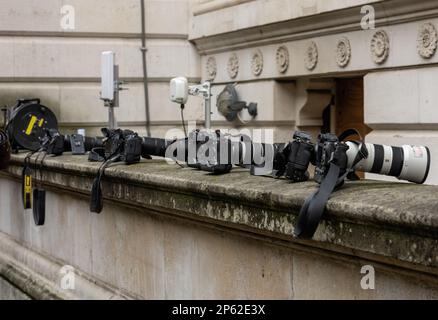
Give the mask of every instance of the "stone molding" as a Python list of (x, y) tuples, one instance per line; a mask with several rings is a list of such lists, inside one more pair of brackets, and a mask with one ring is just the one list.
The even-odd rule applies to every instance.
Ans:
[(342, 37), (338, 42), (336, 48), (336, 61), (339, 67), (344, 68), (349, 62), (351, 58), (351, 47), (350, 42), (347, 37)]
[(263, 69), (263, 55), (261, 51), (260, 50), (256, 50), (252, 55), (251, 66), (252, 71), (255, 76), (259, 76), (262, 73)]
[[(294, 19), (230, 32), (197, 38), (189, 38), (195, 43), (198, 50), (201, 54), (210, 54), (214, 52), (220, 52), (277, 43), (324, 36), (362, 30), (357, 18), (360, 11), (360, 7), (351, 7), (349, 8), (306, 17), (305, 19)], [(433, 17), (438, 17), (438, 3), (434, 0), (413, 1), (411, 0), (395, 0), (393, 1), (384, 1), (373, 4), (376, 14), (375, 25), (381, 27), (426, 19)]]
[(203, 14), (210, 12), (227, 8), (231, 7), (248, 2), (254, 1), (256, 0), (217, 0), (213, 1), (197, 1), (201, 3), (195, 5), (192, 11), (193, 15), (195, 16)]
[(421, 25), (419, 29), (417, 44), (417, 47), (419, 55), (424, 58), (427, 59), (431, 58), (435, 53), (437, 48), (437, 31), (433, 23), (426, 23)]
[(206, 68), (207, 74), (209, 77), (208, 81), (209, 80), (214, 80), (215, 76), (216, 78), (217, 70), (217, 65), (215, 57), (209, 57), (207, 60), (206, 64)]
[(322, 126), (322, 118), (323, 110), (331, 103), (333, 96), (332, 91), (335, 86), (333, 81), (329, 80), (320, 79), (318, 80), (308, 80), (307, 83), (299, 88), (300, 90), (305, 91), (306, 98), (301, 105), (296, 106), (297, 112), (297, 119), (296, 124), (300, 129), (305, 130), (305, 127), (318, 127)]
[[(251, 47), (231, 52), (238, 57), (238, 68), (234, 67), (238, 71), (232, 79), (234, 81), (256, 81), (262, 79), (274, 79), (327, 76), (333, 76), (340, 72), (355, 74), (365, 74), (372, 70), (387, 69), (401, 69), (419, 65), (424, 66), (438, 63), (438, 55), (434, 54), (436, 50), (435, 34), (432, 25), (438, 25), (438, 18), (412, 22), (402, 25), (391, 25), (384, 29), (355, 31), (343, 34), (329, 35), (308, 40), (300, 40), (259, 46), (255, 49)], [(254, 74), (250, 64), (254, 50), (260, 51), (263, 58), (263, 72), (258, 75)], [(218, 70), (226, 69), (230, 52), (219, 52), (214, 54)], [(215, 80), (216, 84), (228, 83), (231, 79), (223, 72), (218, 72)], [(201, 56), (201, 60), (205, 62), (211, 55)], [(201, 78), (208, 79), (208, 75), (205, 71)], [(424, 48), (425, 40), (429, 45)], [(424, 31), (419, 33), (419, 28)], [(332, 50), (326, 50), (331, 46)]]
[(315, 42), (313, 41), (311, 41), (307, 46), (305, 57), (305, 65), (308, 70), (313, 70), (316, 66), (318, 62), (318, 48)]
[(231, 79), (233, 79), (237, 77), (239, 70), (239, 61), (238, 57), (236, 53), (232, 53), (229, 57), (228, 59), (227, 68), (228, 74)]
[(277, 48), (276, 55), (276, 62), (278, 70), (281, 73), (285, 73), (287, 70), (289, 66), (289, 52), (286, 46), (280, 46)]
[(389, 38), (387, 34), (384, 30), (380, 30), (375, 32), (371, 40), (371, 46), (370, 44), (371, 54), (373, 60), (376, 64), (380, 64), (384, 63), (387, 59), (389, 55), (390, 45)]

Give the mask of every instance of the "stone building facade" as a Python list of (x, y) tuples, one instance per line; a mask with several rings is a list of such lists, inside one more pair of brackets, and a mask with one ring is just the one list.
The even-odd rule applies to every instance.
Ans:
[[(121, 79), (129, 83), (124, 86), (130, 89), (120, 93), (120, 108), (115, 111), (120, 126), (133, 128), (144, 133), (146, 115), (143, 85), (141, 29), (142, 25), (140, 0), (100, 0), (92, 2), (81, 0), (66, 1), (62, 0), (27, 1), (1, 1), (0, 6), (0, 57), (0, 103), (12, 105), (17, 97), (37, 96), (56, 113), (61, 127), (66, 131), (84, 127), (89, 135), (100, 134), (98, 129), (107, 124), (108, 114), (99, 98), (100, 86), (100, 56), (102, 51), (110, 50), (115, 52)], [(179, 112), (169, 100), (169, 80), (176, 75), (185, 75), (192, 82), (200, 82), (200, 58), (193, 45), (188, 40), (190, 2), (185, 0), (145, 0), (145, 20), (150, 114), (153, 134), (162, 135), (168, 127), (180, 126)], [(187, 119), (202, 119), (202, 105), (187, 106)], [(70, 13), (73, 18), (71, 26), (66, 20)]]
[[(293, 129), (300, 129), (315, 132), (328, 125), (332, 132), (339, 132), (348, 127), (357, 127), (366, 138), (367, 142), (393, 145), (412, 144), (424, 144), (432, 149), (432, 158), (437, 156), (438, 143), (436, 130), (438, 117), (438, 96), (434, 86), (438, 76), (436, 65), (437, 32), (438, 22), (434, 14), (438, 7), (436, 1), (311, 1), (270, 1), (259, 0), (255, 1), (202, 1), (193, 10), (193, 22), (190, 37), (201, 56), (202, 79), (212, 78), (219, 92), (225, 83), (237, 82), (243, 99), (259, 102), (259, 114), (249, 125), (275, 127), (277, 140), (289, 139)], [(438, 183), (438, 168), (433, 162), (427, 183)], [(222, 117), (215, 114), (214, 119), (221, 123)], [(324, 110), (330, 114), (325, 120)], [(382, 178), (374, 175), (367, 175), (373, 178)]]
[[(146, 48), (142, 48), (141, 0), (77, 0), (11, 1), (0, 1), (0, 104), (12, 104), (19, 97), (38, 97), (55, 112), (64, 133), (84, 127), (88, 135), (99, 134), (99, 128), (107, 124), (107, 113), (100, 98), (100, 52), (114, 50), (121, 76), (129, 90), (122, 91), (116, 115), (119, 125), (146, 134), (146, 120), (142, 50), (147, 48), (147, 60), (151, 135), (164, 137), (169, 129), (181, 128), (179, 107), (169, 100), (169, 79), (185, 75), (192, 84), (210, 80), (212, 84), (212, 127), (244, 129), (272, 128), (276, 142), (289, 141), (294, 130), (339, 132), (353, 126), (362, 132), (367, 142), (395, 145), (422, 144), (430, 147), (433, 159), (438, 156), (438, 66), (437, 44), (438, 2), (432, 0), (145, 0)], [(370, 181), (351, 182), (332, 195), (314, 238), (306, 241), (291, 236), (301, 205), (316, 185), (312, 181), (294, 184), (284, 180), (250, 176), (243, 168), (222, 176), (172, 165), (158, 159), (146, 160), (132, 166), (118, 165), (106, 169), (103, 184), (104, 209), (99, 215), (89, 212), (90, 190), (100, 163), (89, 162), (85, 156), (46, 157), (44, 165), (37, 168), (39, 186), (46, 190), (45, 225), (35, 226), (31, 210), (22, 209), (21, 175), (25, 153), (14, 154), (9, 168), (0, 172), (0, 299), (295, 299), (333, 298), (356, 299), (438, 299), (438, 221), (436, 213), (438, 187)], [(254, 118), (244, 109), (236, 122), (229, 122), (216, 109), (216, 95), (229, 83), (235, 83), (240, 100), (258, 103), (258, 115)], [(204, 111), (200, 98), (190, 97), (185, 109), (185, 118), (203, 126)], [(438, 184), (438, 163), (433, 161), (427, 184)], [(363, 286), (364, 270), (373, 270), (373, 288)], [(65, 27), (66, 14), (74, 12), (74, 28)]]
[[(434, 89), (437, 37), (435, 12), (437, 6), (435, 1), (377, 0), (324, 1), (320, 0), (192, 0), (146, 0), (145, 12), (150, 118), (153, 136), (164, 136), (168, 129), (181, 126), (178, 108), (168, 100), (169, 81), (173, 76), (184, 75), (193, 83), (211, 79), (213, 86), (213, 127), (273, 128), (276, 142), (288, 141), (296, 128), (316, 133), (324, 126), (335, 133), (351, 125), (360, 129), (368, 142), (387, 144), (424, 144), (430, 146), (434, 158), (438, 148), (436, 125), (438, 118), (436, 104), (438, 97)], [(115, 50), (122, 79), (128, 82), (128, 90), (122, 92), (117, 117), (120, 127), (130, 127), (144, 134), (146, 120), (141, 51), (141, 20), (140, 1), (99, 1), (91, 7), (87, 1), (75, 0), (69, 1), (51, 0), (42, 2), (25, 1), (0, 4), (1, 17), (0, 28), (1, 53), (0, 70), (0, 99), (2, 104), (12, 104), (17, 97), (37, 96), (56, 113), (62, 127), (67, 131), (86, 127), (88, 134), (98, 134), (98, 129), (106, 124), (107, 114), (99, 97), (100, 51)], [(258, 115), (254, 118), (243, 110), (237, 123), (228, 123), (215, 107), (215, 97), (227, 83), (236, 83), (239, 99), (258, 102)], [(201, 100), (192, 97), (186, 110), (186, 120), (194, 120), (202, 126), (204, 114)], [(74, 28), (66, 29), (62, 27), (62, 8), (67, 5), (74, 9)], [(428, 183), (438, 183), (438, 168), (433, 163)]]
[[(146, 0), (145, 12), (149, 98), (151, 131), (154, 136), (164, 136), (169, 128), (181, 127), (178, 107), (169, 101), (169, 80), (175, 76), (186, 76), (192, 84), (211, 79), (213, 94), (212, 122), (214, 128), (273, 128), (276, 142), (289, 141), (293, 130), (299, 129), (317, 133), (323, 125), (334, 133), (351, 126), (359, 128), (369, 142), (398, 145), (405, 144), (425, 144), (431, 148), (433, 158), (438, 155), (437, 127), (438, 115), (436, 108), (438, 97), (435, 89), (437, 33), (436, 1), (383, 0), (296, 0)], [(69, 1), (52, 0), (42, 2), (26, 1), (2, 2), (0, 28), (1, 53), (0, 70), (0, 103), (11, 104), (18, 97), (37, 96), (56, 113), (63, 129), (67, 131), (85, 127), (88, 134), (95, 134), (107, 122), (107, 113), (99, 99), (100, 51), (114, 50), (122, 79), (128, 82), (128, 90), (121, 92), (120, 105), (116, 115), (120, 126), (130, 127), (144, 134), (146, 120), (141, 51), (141, 20), (140, 1), (98, 1), (91, 7), (88, 1), (74, 0)], [(258, 103), (258, 114), (254, 119), (244, 109), (237, 122), (229, 123), (215, 108), (215, 99), (226, 83), (236, 83), (239, 99)], [(184, 118), (203, 124), (204, 112), (200, 98), (190, 98)], [(64, 29), (62, 8), (67, 5), (74, 9), (74, 28)], [(438, 183), (438, 167), (433, 162), (428, 183)]]

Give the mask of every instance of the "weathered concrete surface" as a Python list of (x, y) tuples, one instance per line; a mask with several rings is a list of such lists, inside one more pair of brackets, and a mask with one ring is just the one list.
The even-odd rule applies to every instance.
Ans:
[[(46, 225), (39, 228), (33, 226), (31, 214), (25, 214), (20, 204), (19, 183), (2, 179), (0, 231), (32, 249), (72, 265), (85, 274), (135, 297), (154, 298), (438, 298), (437, 187), (367, 181), (349, 183), (330, 199), (327, 212), (314, 240), (296, 240), (291, 235), (299, 207), (315, 186), (313, 182), (294, 184), (281, 180), (250, 176), (245, 170), (239, 169), (220, 177), (203, 172), (167, 164), (162, 160), (152, 160), (129, 166), (119, 164), (108, 168), (104, 182), (105, 209), (99, 216), (88, 212), (88, 198), (93, 176), (99, 164), (87, 162), (86, 157), (65, 155), (61, 157), (45, 159), (42, 182), (49, 191)], [(360, 289), (360, 266), (372, 263), (376, 268), (378, 290), (370, 291)], [(1, 178), (18, 179), (23, 154), (14, 155), (12, 167)]]
[(0, 277), (0, 299), (3, 300), (28, 300), (31, 298), (30, 297), (4, 279)]
[[(23, 243), (21, 244), (2, 232), (0, 232), (0, 280), (4, 277), (5, 283), (0, 285), (0, 300), (9, 299), (10, 295), (15, 292), (17, 299), (42, 299), (46, 300), (73, 299), (129, 299), (133, 297), (101, 282), (82, 273), (78, 270), (75, 270), (75, 277), (72, 290), (61, 287), (62, 278), (66, 275), (68, 270), (64, 266), (70, 267), (65, 261), (62, 264), (58, 255), (54, 254), (49, 255), (36, 252), (25, 246), (26, 239), (21, 238), (12, 232), (8, 232), (15, 235), (17, 240), (20, 239)], [(23, 223), (20, 223), (14, 227), (22, 232)], [(6, 224), (2, 219), (2, 230), (5, 231)], [(53, 245), (58, 245), (60, 240), (58, 238)], [(10, 284), (6, 287), (6, 282)]]

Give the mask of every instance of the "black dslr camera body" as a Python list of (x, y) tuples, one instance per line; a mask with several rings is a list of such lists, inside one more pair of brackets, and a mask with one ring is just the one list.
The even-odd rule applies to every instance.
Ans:
[(346, 143), (340, 141), (336, 135), (329, 133), (323, 133), (319, 134), (316, 144), (312, 144), (310, 134), (296, 130), (293, 137), (293, 141), (286, 145), (282, 152), (282, 157), (284, 162), (284, 166), (283, 170), (279, 171), (280, 175), (284, 174), (286, 178), (294, 182), (303, 182), (309, 179), (308, 167), (310, 163), (315, 166), (314, 180), (320, 184), (328, 174), (331, 162), (340, 167), (340, 176), (346, 172), (347, 168), (348, 158), (346, 153), (349, 147)]
[(41, 143), (41, 149), (46, 151), (49, 154), (57, 156), (61, 155), (64, 151), (64, 139), (65, 139), (63, 135), (61, 135), (57, 129), (45, 129), (45, 135), (40, 139)]
[(339, 177), (345, 174), (347, 167), (348, 160), (346, 152), (349, 148), (348, 145), (343, 142), (339, 141), (338, 137), (331, 133), (320, 133), (315, 147), (315, 163), (314, 161), (315, 169), (314, 180), (320, 184), (326, 176), (329, 170), (331, 162), (332, 163), (336, 164), (340, 169)]
[(309, 178), (308, 167), (310, 163), (314, 163), (314, 146), (311, 141), (311, 135), (305, 132), (296, 131), (293, 137), (293, 141), (287, 145), (283, 151), (285, 155), (285, 165), (284, 174), (286, 178), (291, 180), (294, 182), (300, 182), (307, 181)]
[(130, 130), (112, 129), (104, 128), (101, 130), (105, 138), (103, 141), (103, 148), (98, 147), (91, 150), (89, 157), (89, 161), (103, 161), (102, 165), (99, 167), (96, 178), (94, 179), (91, 191), (90, 210), (91, 212), (100, 213), (103, 208), (103, 201), (101, 180), (107, 167), (112, 163), (117, 162), (123, 162), (126, 164), (132, 164), (140, 161), (142, 149), (142, 138), (138, 136), (138, 134)]
[(221, 147), (228, 148), (227, 155), (231, 155), (231, 146), (230, 141), (225, 138), (220, 132), (219, 130), (212, 132), (197, 130), (193, 130), (188, 136), (186, 145), (187, 149), (192, 148), (194, 154), (188, 150), (186, 152), (184, 161), (186, 161), (189, 167), (195, 168), (215, 174), (222, 174), (230, 172), (232, 168), (232, 164), (228, 160), (224, 163), (220, 162), (221, 151)]
[(127, 164), (131, 164), (139, 162), (141, 157), (142, 143), (142, 139), (137, 133), (130, 130), (112, 129), (103, 128), (102, 133), (104, 134), (105, 138), (103, 142), (104, 150), (104, 159), (110, 159), (116, 157), (115, 161), (121, 161)]

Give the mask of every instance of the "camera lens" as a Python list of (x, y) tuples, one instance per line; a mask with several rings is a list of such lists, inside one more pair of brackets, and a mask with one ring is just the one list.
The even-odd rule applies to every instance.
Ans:
[[(400, 147), (366, 143), (366, 147), (368, 151), (368, 157), (363, 159), (354, 166), (354, 170), (397, 177), (399, 179), (421, 184), (426, 180), (429, 172), (430, 164), (430, 152), (428, 148), (423, 146), (418, 146), (404, 145)], [(350, 148), (347, 152), (348, 160), (348, 167), (351, 167), (358, 152), (358, 145), (351, 142), (347, 142)]]

